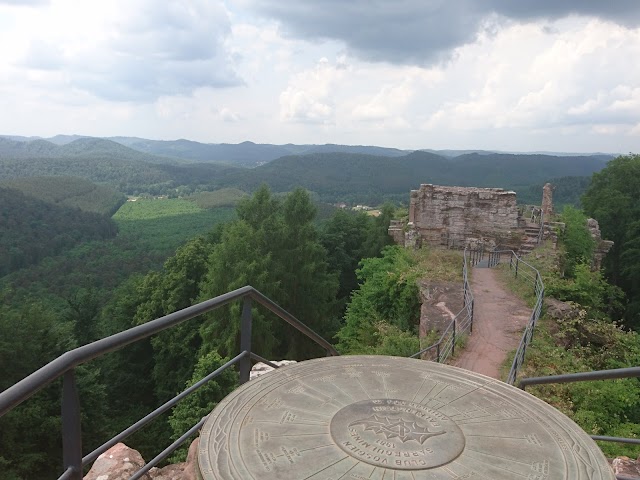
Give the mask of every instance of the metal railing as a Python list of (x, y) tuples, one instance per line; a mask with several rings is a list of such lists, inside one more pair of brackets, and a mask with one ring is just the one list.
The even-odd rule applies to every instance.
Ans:
[(541, 244), (544, 238), (544, 230), (545, 226), (544, 219), (544, 213), (545, 212), (541, 211), (539, 219), (540, 225), (539, 231), (537, 236), (536, 243), (537, 245)]
[(516, 278), (531, 286), (536, 300), (513, 360), (511, 368), (506, 382), (511, 385), (515, 384), (519, 370), (524, 362), (526, 350), (532, 339), (537, 322), (541, 316), (544, 299), (544, 285), (539, 271), (534, 267), (520, 258), (513, 250), (490, 251), (489, 258), (489, 267), (494, 267), (503, 262), (503, 257), (509, 256), (509, 266)]
[(435, 361), (439, 363), (445, 363), (449, 357), (455, 353), (456, 343), (463, 335), (472, 333), (473, 324), (474, 298), (469, 284), (468, 269), (474, 266), (482, 260), (484, 253), (483, 249), (477, 250), (471, 250), (465, 249), (463, 256), (463, 308), (455, 316), (441, 335), (437, 342), (413, 354), (410, 358), (420, 358)]
[[(67, 352), (25, 378), (0, 394), (0, 416), (10, 411), (56, 379), (63, 377), (62, 400), (63, 473), (58, 480), (82, 480), (83, 468), (94, 462), (100, 455), (174, 406), (182, 399), (234, 365), (238, 365), (240, 384), (248, 382), (253, 360), (262, 361), (273, 367), (278, 367), (251, 351), (252, 307), (254, 301), (276, 315), (327, 351), (327, 355), (339, 355), (332, 345), (281, 307), (252, 287), (246, 286), (233, 291), (83, 346)], [(141, 419), (87, 455), (82, 456), (81, 412), (79, 395), (76, 383), (75, 368), (98, 357), (160, 332), (236, 300), (243, 300), (240, 335), (240, 353), (221, 367)], [(200, 429), (206, 419), (202, 419), (181, 437), (170, 445), (130, 478), (137, 480), (171, 454), (183, 443)]]
[[(520, 380), (518, 387), (525, 390), (527, 386), (536, 385), (566, 383), (628, 378), (640, 378), (640, 367), (631, 367), (629, 368), (624, 368), (567, 374), (524, 378)], [(636, 438), (629, 438), (591, 435), (592, 439), (598, 441), (604, 441), (640, 445), (640, 439)], [(617, 475), (617, 480), (630, 480), (638, 478), (636, 477), (630, 477), (622, 475)]]

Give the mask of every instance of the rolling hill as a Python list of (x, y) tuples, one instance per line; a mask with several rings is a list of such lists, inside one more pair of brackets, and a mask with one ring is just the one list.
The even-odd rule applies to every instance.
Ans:
[(533, 184), (542, 184), (552, 178), (568, 176), (588, 176), (604, 167), (609, 158), (604, 156), (557, 157), (541, 155), (469, 154), (449, 159), (427, 152), (417, 151), (401, 157), (385, 157), (357, 154), (332, 153), (289, 156), (281, 158), (251, 170), (240, 170), (227, 174), (222, 180), (225, 186), (232, 186), (247, 191), (253, 190), (262, 183), (269, 184), (274, 191), (288, 191), (299, 185), (317, 193), (326, 201), (344, 200), (377, 203), (388, 198), (408, 200), (408, 192), (423, 183), (466, 186), (499, 187), (518, 190)]
[(84, 211), (97, 213), (110, 216), (125, 202), (126, 198), (113, 188), (105, 185), (97, 185), (87, 180), (75, 177), (56, 176), (48, 177), (25, 177), (8, 180), (0, 181), (0, 188), (9, 188), (20, 191), (28, 196), (48, 203), (71, 208), (77, 208)]

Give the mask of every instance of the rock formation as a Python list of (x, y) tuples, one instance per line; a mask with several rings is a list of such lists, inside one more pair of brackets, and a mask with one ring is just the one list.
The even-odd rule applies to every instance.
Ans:
[[(250, 375), (250, 380), (274, 370), (274, 368), (262, 362), (257, 362), (252, 368)], [(278, 366), (284, 366), (289, 364), (296, 363), (296, 361), (290, 360), (282, 360), (280, 361), (272, 361), (270, 362)]]
[(587, 221), (587, 226), (595, 243), (595, 246), (592, 258), (591, 267), (593, 271), (600, 269), (602, 265), (602, 261), (605, 256), (612, 247), (614, 243), (613, 241), (603, 240), (601, 234), (598, 223), (595, 219), (589, 218)]
[(541, 208), (546, 220), (550, 219), (554, 212), (553, 205), (553, 192), (555, 188), (552, 184), (546, 183), (543, 187), (543, 192)]
[(515, 192), (496, 188), (456, 187), (422, 184), (419, 190), (411, 190), (408, 225), (404, 225), (399, 222), (393, 222), (389, 229), (389, 233), (396, 242), (407, 247), (417, 248), (423, 244), (453, 248), (463, 248), (472, 243), (489, 248), (499, 245), (518, 247), (521, 236), (520, 227), (524, 226), (524, 221), (518, 214)]
[[(123, 443), (118, 443), (97, 458), (84, 480), (127, 480), (145, 465), (145, 461), (138, 451), (132, 449)], [(186, 462), (167, 466), (162, 468), (153, 468), (141, 478), (145, 480), (197, 480), (197, 457), (199, 438), (191, 442)]]

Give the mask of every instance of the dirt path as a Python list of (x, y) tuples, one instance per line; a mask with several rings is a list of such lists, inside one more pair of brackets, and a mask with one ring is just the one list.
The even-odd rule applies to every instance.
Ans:
[(509, 352), (517, 348), (524, 328), (529, 318), (531, 311), (522, 300), (506, 290), (500, 281), (496, 278), (498, 272), (489, 268), (474, 268), (471, 281), (471, 287), (474, 297), (474, 316), (473, 333), (469, 336), (463, 353), (452, 363), (457, 366), (498, 379), (500, 367)]

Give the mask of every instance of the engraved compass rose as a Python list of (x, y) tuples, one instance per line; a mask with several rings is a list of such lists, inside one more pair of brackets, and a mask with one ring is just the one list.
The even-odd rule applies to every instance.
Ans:
[(349, 428), (360, 425), (364, 426), (364, 431), (370, 430), (377, 434), (383, 434), (388, 439), (398, 439), (403, 443), (413, 440), (422, 444), (429, 438), (446, 433), (445, 431), (433, 432), (429, 431), (428, 427), (422, 427), (414, 421), (410, 421), (399, 418), (392, 418), (385, 416), (379, 416), (375, 414), (367, 418), (350, 423)]

